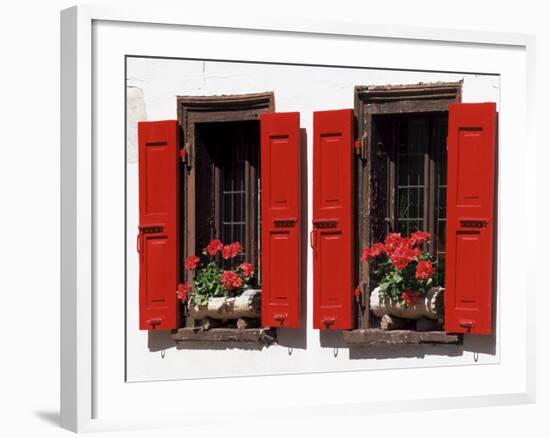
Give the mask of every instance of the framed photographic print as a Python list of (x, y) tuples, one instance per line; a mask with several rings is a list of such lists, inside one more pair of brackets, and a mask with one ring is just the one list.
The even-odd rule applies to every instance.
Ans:
[(533, 60), (531, 36), (311, 22), (289, 24), (272, 19), (228, 23), (220, 18), (75, 6), (62, 13), (62, 425), (74, 431), (174, 425), (200, 423), (214, 415), (220, 423), (242, 412), (238, 393), (252, 402), (246, 414), (259, 419), (272, 409), (297, 416), (328, 411), (334, 416), (348, 409), (406, 409), (410, 400), (422, 401), (422, 407), (523, 403), (531, 401), (532, 322), (530, 281), (513, 274), (519, 270), (529, 271), (526, 260), (511, 256), (534, 237), (518, 232), (533, 222), (534, 178), (530, 172), (535, 150), (525, 122), (534, 102), (527, 86)]

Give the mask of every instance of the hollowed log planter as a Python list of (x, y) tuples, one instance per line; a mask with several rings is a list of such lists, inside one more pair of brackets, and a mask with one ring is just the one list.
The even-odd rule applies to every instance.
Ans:
[(374, 315), (381, 318), (385, 315), (390, 315), (401, 318), (414, 320), (422, 318), (438, 319), (443, 317), (443, 300), (444, 288), (436, 287), (430, 289), (425, 296), (420, 296), (415, 303), (403, 308), (399, 305), (398, 301), (380, 296), (379, 286), (371, 292), (370, 299), (370, 308)]
[(255, 289), (248, 289), (238, 296), (234, 297), (218, 297), (210, 298), (206, 305), (189, 304), (188, 308), (190, 317), (198, 320), (208, 318), (221, 320), (225, 320), (245, 318), (251, 319), (256, 318), (260, 318), (261, 314), (261, 290)]

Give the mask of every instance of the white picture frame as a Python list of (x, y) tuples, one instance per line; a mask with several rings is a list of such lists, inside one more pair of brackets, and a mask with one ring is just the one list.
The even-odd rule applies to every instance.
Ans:
[[(205, 35), (230, 31), (240, 36), (253, 33), (259, 39), (263, 34), (275, 38), (279, 46), (288, 48), (301, 39), (310, 39), (310, 62), (333, 56), (335, 64), (342, 64), (345, 53), (326, 54), (315, 40), (324, 38), (333, 41), (336, 48), (344, 39), (348, 45), (378, 41), (430, 48), (430, 44), (445, 48), (449, 45), (464, 58), (475, 47), (501, 52), (493, 60), (481, 59), (477, 62), (482, 68), (474, 71), (500, 73), (504, 79), (503, 87), (524, 87), (523, 100), (512, 107), (504, 97), (502, 112), (503, 120), (518, 120), (501, 141), (511, 141), (521, 136), (526, 153), (519, 170), (525, 178), (516, 192), (527, 202), (535, 202), (535, 175), (526, 171), (528, 163), (534, 168), (535, 143), (527, 122), (534, 112), (534, 89), (525, 87), (524, 79), (529, 82), (534, 74), (534, 37), (530, 35), (375, 25), (358, 22), (352, 23), (282, 19), (268, 17), (231, 19), (213, 14), (208, 17), (175, 11), (158, 11), (153, 8), (141, 11), (101, 7), (78, 6), (62, 11), (61, 46), (61, 102), (62, 106), (61, 155), (61, 297), (61, 426), (74, 431), (94, 431), (121, 428), (161, 427), (199, 424), (207, 418), (196, 412), (191, 419), (178, 416), (177, 409), (190, 409), (183, 403), (170, 412), (159, 406), (147, 416), (132, 413), (131, 400), (146, 400), (162, 391), (169, 405), (178, 389), (167, 388), (168, 383), (196, 392), (211, 385), (210, 381), (160, 382), (126, 385), (120, 363), (122, 333), (112, 329), (122, 326), (109, 322), (123, 317), (113, 310), (113, 317), (97, 321), (97, 291), (112, 274), (98, 268), (103, 262), (97, 258), (111, 235), (105, 231), (99, 194), (105, 192), (103, 184), (120, 184), (124, 169), (106, 166), (95, 150), (97, 139), (112, 128), (107, 125), (96, 127), (98, 105), (105, 105), (104, 96), (96, 95), (97, 84), (105, 79), (100, 68), (103, 54), (97, 51), (98, 25), (118, 26), (119, 44), (124, 42), (123, 33), (137, 27), (159, 34), (146, 49), (161, 54), (153, 46), (161, 44), (164, 33), (184, 29)], [(376, 391), (369, 398), (364, 391), (344, 389), (361, 385), (356, 373), (340, 373), (236, 379), (220, 379), (215, 383), (230, 390), (236, 383), (273, 394), (269, 407), (278, 409), (279, 414), (299, 418), (317, 415), (389, 411), (410, 409), (410, 400), (422, 400), (422, 409), (529, 403), (534, 401), (534, 310), (525, 304), (534, 293), (533, 284), (527, 283), (520, 320), (503, 319), (504, 353), (499, 366), (511, 378), (480, 389), (480, 393), (458, 388), (449, 394), (442, 386), (440, 393), (414, 395), (414, 385), (398, 399), (382, 399)], [(443, 381), (459, 373), (452, 366), (429, 370), (406, 370), (420, 380), (429, 372)], [(499, 58), (506, 49), (520, 53), (525, 63), (513, 67), (500, 63)], [(510, 230), (527, 218), (535, 222), (534, 213), (517, 209), (516, 216), (510, 216)], [(115, 92), (110, 94), (113, 101), (113, 124), (119, 120), (124, 103)], [(289, 405), (278, 388), (302, 388), (293, 405)], [(403, 62), (415, 69), (418, 61), (397, 58), (392, 66), (386, 59), (379, 68), (403, 68)], [(254, 47), (241, 48), (240, 55), (231, 53), (227, 59), (255, 60)], [(232, 411), (223, 411), (219, 405), (211, 405), (220, 422), (230, 421)], [(497, 369), (477, 367), (475, 379), (487, 380)], [(519, 242), (507, 235), (503, 251), (512, 252)], [(321, 381), (333, 398), (326, 400), (315, 390)], [(453, 61), (437, 55), (443, 70), (448, 71)], [(247, 415), (257, 420), (262, 418), (262, 411), (251, 409)], [(508, 300), (499, 307), (503, 315), (509, 315)], [(288, 62), (300, 60), (296, 55), (288, 54)], [(380, 370), (375, 372), (392, 376), (393, 370)], [(369, 60), (371, 66), (377, 66), (375, 57)], [(104, 361), (110, 355), (117, 358), (111, 362)], [(124, 62), (115, 52), (115, 62)], [(118, 77), (121, 93), (125, 86)], [(273, 52), (271, 58), (282, 55)]]

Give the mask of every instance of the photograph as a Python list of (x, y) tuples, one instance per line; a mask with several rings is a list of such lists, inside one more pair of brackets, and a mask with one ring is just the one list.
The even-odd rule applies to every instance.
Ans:
[[(38, 194), (42, 186), (35, 177), (58, 166), (59, 301), (52, 303), (36, 293), (35, 313), (58, 324), (58, 346), (35, 342), (23, 360), (58, 353), (57, 381), (39, 366), (25, 378), (33, 387), (44, 386), (34, 399), (37, 421), (75, 432), (172, 435), (174, 427), (202, 436), (357, 434), (421, 436), (429, 431), (450, 431), (452, 436), (523, 433), (544, 418), (539, 400), (540, 345), (544, 343), (546, 235), (543, 231), (546, 150), (537, 142), (535, 116), (545, 90), (535, 88), (540, 32), (514, 19), (526, 13), (479, 6), (474, 15), (465, 8), (445, 12), (435, 1), (431, 6), (377, 4), (313, 8), (304, 3), (239, 6), (239, 0), (210, 9), (205, 2), (176, 7), (84, 5), (60, 8), (58, 35), (53, 35), (59, 54), (59, 124), (47, 122), (48, 110), (32, 120), (60, 132), (59, 154), (43, 154), (25, 162), (31, 169), (16, 176)], [(40, 197), (23, 219), (30, 222), (50, 211), (48, 197)], [(23, 91), (37, 92), (32, 64), (47, 66), (30, 56)], [(46, 408), (47, 388), (59, 382), (59, 409)], [(25, 227), (47, 239), (53, 222)], [(47, 325), (31, 325), (48, 337)], [(40, 279), (50, 269), (38, 262)], [(35, 248), (14, 255), (39, 255)], [(18, 271), (17, 282), (29, 276)], [(16, 99), (21, 107), (31, 99)]]
[(501, 82), (499, 74), (460, 73), (339, 66), (176, 58), (130, 55), (125, 57), (126, 108), (125, 191), (126, 248), (125, 260), (126, 368), (127, 381), (142, 381), (499, 363), (498, 260), (498, 124)]

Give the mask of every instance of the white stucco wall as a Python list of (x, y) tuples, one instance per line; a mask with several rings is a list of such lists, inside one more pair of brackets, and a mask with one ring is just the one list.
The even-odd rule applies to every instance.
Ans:
[(462, 102), (480, 102), (491, 101), (499, 103), (500, 77), (479, 75), (298, 66), (135, 58), (128, 58), (127, 63), (127, 243), (127, 375), (129, 381), (158, 380), (205, 377), (233, 376), (446, 365), (495, 363), (499, 361), (498, 338), (466, 335), (463, 347), (438, 345), (382, 347), (367, 347), (351, 350), (342, 346), (339, 332), (323, 333), (312, 329), (312, 265), (309, 256), (307, 268), (307, 326), (300, 331), (278, 329), (278, 339), (281, 344), (263, 350), (221, 349), (176, 349), (168, 333), (138, 331), (138, 262), (134, 239), (138, 224), (138, 181), (136, 120), (176, 119), (176, 96), (234, 94), (274, 91), (277, 111), (300, 111), (301, 126), (308, 134), (308, 203), (307, 222), (309, 228), (312, 205), (312, 115), (314, 111), (353, 107), (353, 88), (357, 85), (408, 84), (423, 82), (464, 80)]

